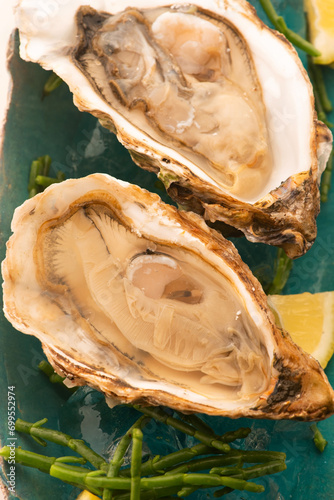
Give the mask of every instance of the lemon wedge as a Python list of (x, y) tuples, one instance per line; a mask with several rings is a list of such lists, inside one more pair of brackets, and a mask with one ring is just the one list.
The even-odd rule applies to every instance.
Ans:
[(334, 291), (313, 294), (309, 293), (305, 293), (293, 295), (272, 295), (268, 297), (268, 303), (274, 313), (277, 324), (289, 332), (294, 342), (298, 345), (305, 351), (317, 359), (324, 369), (333, 354), (334, 350)]
[(334, 62), (334, 0), (304, 0), (305, 9), (308, 17), (311, 41), (314, 46), (321, 52), (321, 56), (314, 58), (314, 62), (318, 64), (330, 64)]
[(100, 500), (100, 497), (97, 496), (93, 494), (86, 490), (83, 490), (79, 495), (76, 500)]

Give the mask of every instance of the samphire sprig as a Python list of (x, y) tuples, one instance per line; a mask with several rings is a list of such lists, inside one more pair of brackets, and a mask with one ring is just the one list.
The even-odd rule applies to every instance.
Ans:
[[(119, 442), (109, 463), (86, 444), (83, 440), (74, 438), (60, 431), (43, 427), (47, 419), (32, 423), (17, 418), (15, 427), (17, 431), (31, 435), (40, 445), (45, 446), (47, 441), (67, 447), (79, 456), (50, 457), (16, 447), (16, 463), (36, 468), (80, 489), (85, 489), (99, 496), (104, 500), (148, 500), (186, 497), (198, 489), (207, 488), (215, 488), (215, 496), (220, 497), (233, 490), (244, 490), (255, 493), (264, 491), (264, 487), (250, 480), (282, 471), (286, 468), (284, 453), (271, 451), (252, 451), (236, 449), (230, 445), (233, 441), (245, 438), (251, 430), (247, 428), (242, 428), (219, 435), (197, 416), (185, 416), (179, 412), (180, 419), (161, 408), (135, 406), (143, 415), (133, 424)], [(152, 418), (202, 441), (189, 448), (184, 448), (164, 456), (155, 456), (142, 463), (142, 443), (145, 438), (145, 425)], [(124, 457), (132, 444), (130, 467), (124, 467)], [(6, 446), (0, 450), (0, 455), (9, 460), (11, 450)]]
[(45, 155), (38, 158), (31, 163), (29, 177), (28, 186), (29, 198), (30, 198), (43, 191), (47, 187), (54, 183), (58, 183), (63, 181), (65, 177), (64, 173), (60, 171), (57, 172), (56, 177), (50, 177), (49, 172), (52, 160), (49, 155)]
[(285, 253), (283, 249), (279, 248), (277, 251), (277, 256), (274, 265), (274, 276), (273, 280), (266, 290), (265, 290), (268, 295), (281, 294), (286, 284), (293, 266), (293, 260), (288, 257)]
[(311, 430), (313, 434), (313, 439), (314, 443), (318, 450), (322, 453), (325, 449), (328, 443), (326, 439), (323, 436), (316, 423), (313, 423), (310, 427)]
[(60, 86), (63, 82), (63, 80), (56, 74), (52, 72), (50, 76), (48, 78), (43, 88), (42, 97), (43, 100), (46, 97)]
[(310, 42), (299, 35), (292, 30), (288, 28), (285, 21), (283, 17), (278, 15), (271, 1), (269, 0), (260, 0), (260, 3), (269, 20), (273, 25), (277, 31), (281, 32), (291, 43), (305, 52), (311, 56), (316, 57), (320, 56), (322, 54)]
[(321, 202), (324, 202), (323, 203), (328, 201), (328, 196), (331, 186), (332, 172), (333, 168), (333, 164), (334, 150), (332, 149), (330, 156), (328, 160), (326, 168), (322, 175), (321, 184)]

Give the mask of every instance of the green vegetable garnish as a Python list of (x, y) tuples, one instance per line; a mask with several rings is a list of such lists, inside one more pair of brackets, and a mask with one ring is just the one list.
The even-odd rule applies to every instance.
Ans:
[(274, 266), (274, 272), (275, 274), (272, 283), (267, 287), (266, 292), (269, 295), (280, 294), (285, 286), (291, 271), (293, 264), (293, 260), (289, 258), (281, 248), (279, 248), (277, 253), (277, 257)]
[(325, 440), (320, 431), (315, 423), (310, 426), (310, 427), (314, 435), (313, 436), (314, 443), (318, 450), (322, 453), (327, 445), (328, 444), (327, 440)]
[(131, 462), (131, 493), (130, 500), (140, 500), (141, 484), (141, 472), (142, 454), (142, 450), (143, 434), (141, 430), (137, 427), (132, 430), (133, 444)]
[[(150, 419), (145, 416), (143, 416), (138, 419), (122, 438), (119, 443), (109, 464), (107, 472), (107, 477), (118, 477), (119, 473), (124, 461), (124, 456), (130, 445), (134, 429), (135, 430), (142, 429)], [(103, 500), (112, 500), (112, 490), (105, 489), (103, 493)], [(140, 467), (141, 465), (141, 451), (140, 453)], [(137, 461), (139, 454), (137, 451)]]
[(31, 165), (30, 170), (28, 186), (29, 198), (30, 198), (43, 191), (47, 187), (54, 183), (58, 183), (64, 180), (65, 176), (63, 172), (58, 171), (56, 177), (50, 177), (49, 172), (52, 160), (49, 155), (45, 155), (34, 160)]
[(62, 446), (66, 446), (80, 455), (89, 462), (96, 468), (100, 468), (102, 466), (107, 466), (107, 462), (99, 455), (86, 445), (83, 440), (77, 439), (73, 439), (71, 436), (59, 431), (41, 427), (44, 423), (48, 422), (46, 418), (36, 423), (30, 423), (20, 419), (16, 419), (15, 428), (16, 432), (21, 432), (29, 434), (34, 438), (38, 438), (40, 440), (53, 442)]
[(299, 35), (287, 27), (286, 23), (282, 17), (278, 15), (271, 1), (269, 0), (260, 0), (261, 5), (268, 18), (273, 25), (277, 31), (281, 32), (290, 42), (308, 54), (312, 56), (317, 57), (322, 54), (307, 40), (303, 38)]
[[(209, 426), (196, 416), (192, 418), (192, 425), (169, 415), (162, 408), (136, 407), (157, 420), (201, 439), (209, 444), (199, 443), (190, 448), (185, 448), (163, 457), (155, 456), (142, 464), (142, 454), (143, 428), (149, 419), (146, 415), (141, 416), (121, 439), (109, 464), (103, 458), (88, 447), (83, 440), (75, 439), (62, 432), (42, 427), (48, 419), (43, 419), (33, 424), (17, 419), (15, 427), (18, 432), (28, 433), (43, 446), (49, 441), (65, 446), (78, 453), (80, 457), (64, 456), (59, 458), (46, 456), (16, 448), (16, 462), (38, 469), (82, 489), (86, 489), (106, 500), (151, 500), (161, 498), (167, 499), (171, 495), (186, 496), (200, 488), (223, 487), (214, 494), (218, 497), (235, 489), (256, 492), (264, 492), (264, 487), (248, 480), (282, 471), (286, 468), (284, 453), (268, 451), (246, 451), (232, 448), (226, 443), (245, 438), (251, 430), (245, 427), (218, 437)], [(131, 466), (127, 468), (122, 468), (124, 456), (132, 442)], [(7, 459), (11, 456), (9, 447), (5, 447), (0, 450), (0, 455)], [(83, 466), (87, 461), (93, 466), (94, 471)], [(218, 443), (225, 446), (222, 452), (216, 448)], [(244, 467), (244, 463), (253, 465)]]
[(318, 65), (313, 63), (311, 59), (308, 60), (309, 71), (311, 74), (313, 82), (313, 86), (315, 87), (317, 94), (318, 92), (320, 102), (323, 109), (326, 113), (332, 112), (333, 108), (332, 103), (329, 98), (325, 84), (323, 76), (322, 68)]
[(324, 81), (323, 79), (322, 70), (320, 67), (312, 62), (311, 57), (308, 60), (308, 72), (313, 84), (313, 90), (315, 101), (315, 106), (319, 120), (323, 121), (329, 128), (333, 128), (333, 124), (328, 121), (327, 116), (328, 112), (332, 111), (332, 104), (328, 96)]
[(49, 379), (51, 383), (60, 383), (62, 384), (65, 377), (62, 377), (55, 372), (51, 365), (51, 364), (44, 360), (39, 363), (38, 367)]
[(42, 98), (46, 97), (52, 92), (58, 88), (63, 82), (63, 81), (59, 76), (54, 73), (52, 73), (46, 82), (43, 89)]
[(330, 190), (331, 184), (332, 173), (333, 165), (333, 149), (332, 151), (328, 161), (326, 168), (322, 175), (321, 186), (321, 201), (323, 202), (327, 202), (328, 200), (328, 194)]
[(226, 453), (226, 452), (230, 451), (230, 446), (222, 441), (220, 437), (215, 435), (213, 432), (209, 434), (200, 430), (198, 430), (194, 427), (169, 415), (160, 408), (156, 407), (143, 407), (138, 405), (134, 405), (134, 408), (148, 416), (153, 418), (180, 431), (197, 439), (201, 442), (216, 449)]

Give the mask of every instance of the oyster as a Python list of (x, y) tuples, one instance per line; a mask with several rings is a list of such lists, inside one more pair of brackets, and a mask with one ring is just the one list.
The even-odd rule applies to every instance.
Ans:
[(144, 168), (155, 171), (163, 181), (170, 195), (183, 207), (200, 213), (207, 220), (232, 226), (243, 232), (248, 239), (282, 247), (291, 258), (297, 257), (308, 250), (316, 237), (316, 219), (319, 209), (318, 183), (331, 149), (331, 134), (325, 125), (317, 121), (311, 84), (295, 50), (283, 36), (264, 26), (248, 3), (242, 0), (208, 0), (202, 8), (202, 0), (195, 0), (190, 4), (177, 0), (171, 5), (161, 0), (87, 0), (82, 7), (80, 0), (62, 3), (55, 9), (48, 9), (38, 0), (21, 0), (18, 12), (22, 58), (37, 62), (54, 71), (68, 83), (80, 110), (92, 112), (107, 127), (116, 132), (118, 139), (129, 149), (134, 161)]
[(29, 200), (16, 210), (12, 225), (13, 233), (7, 245), (7, 255), (2, 268), (4, 280), (4, 309), (6, 316), (19, 331), (39, 337), (48, 358), (55, 368), (77, 384), (88, 384), (104, 392), (108, 398), (120, 401), (167, 405), (185, 411), (196, 411), (218, 415), (276, 418), (321, 419), (334, 412), (334, 393), (318, 362), (295, 345), (287, 334), (277, 327), (260, 285), (240, 258), (233, 244), (208, 227), (197, 214), (182, 212), (162, 202), (158, 196), (104, 174), (94, 174), (86, 178), (64, 181)]

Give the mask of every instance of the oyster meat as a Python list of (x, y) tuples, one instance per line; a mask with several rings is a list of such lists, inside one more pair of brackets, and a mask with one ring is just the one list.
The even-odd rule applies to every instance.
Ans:
[(199, 216), (164, 204), (157, 195), (104, 174), (94, 174), (86, 178), (64, 181), (29, 200), (16, 210), (12, 225), (13, 234), (7, 245), (7, 255), (2, 267), (5, 315), (19, 331), (39, 337), (48, 358), (56, 370), (78, 384), (88, 384), (102, 391), (112, 400), (166, 405), (182, 410), (234, 417), (296, 418), (305, 420), (325, 418), (334, 412), (334, 394), (319, 363), (294, 344), (287, 333), (277, 327), (260, 285), (240, 258), (234, 246), (205, 224)]
[(317, 121), (311, 84), (294, 48), (283, 36), (267, 28), (257, 17), (253, 8), (244, 0), (208, 0), (202, 8), (202, 0), (195, 0), (190, 4), (177, 0), (171, 5), (160, 0), (87, 0), (83, 6), (79, 0), (63, 3), (51, 12), (38, 0), (21, 0), (18, 11), (22, 58), (37, 62), (54, 71), (67, 82), (74, 95), (74, 103), (82, 110), (91, 112), (100, 119), (102, 124), (114, 131), (139, 165), (156, 172), (164, 183), (169, 193), (182, 207), (196, 211), (212, 222), (219, 221), (243, 232), (249, 240), (263, 242), (282, 247), (291, 258), (301, 255), (310, 248), (316, 236), (316, 219), (319, 209), (318, 185), (331, 148), (331, 134), (325, 125)]

